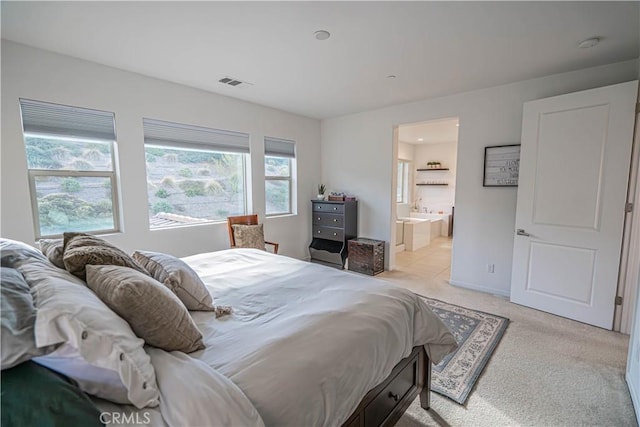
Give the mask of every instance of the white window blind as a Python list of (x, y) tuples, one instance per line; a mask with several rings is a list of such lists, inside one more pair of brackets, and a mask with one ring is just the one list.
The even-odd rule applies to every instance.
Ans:
[(114, 113), (103, 111), (23, 99), (20, 99), (23, 125), (23, 129), (25, 134), (94, 139), (116, 141)]
[(269, 137), (265, 137), (265, 155), (269, 156), (291, 158), (295, 158), (295, 142), (287, 140)]
[(144, 118), (143, 120), (145, 144), (152, 146), (167, 147), (174, 147), (179, 146), (182, 148), (198, 150), (206, 149), (223, 152), (244, 153), (249, 153), (249, 134), (244, 133), (220, 130), (197, 126), (176, 123)]

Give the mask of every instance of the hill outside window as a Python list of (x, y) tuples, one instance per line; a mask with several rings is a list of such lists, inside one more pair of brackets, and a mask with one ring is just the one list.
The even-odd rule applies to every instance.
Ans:
[(249, 134), (220, 130), (204, 127), (143, 118), (145, 146), (150, 229), (192, 225), (223, 221), (229, 216), (242, 215), (246, 214), (246, 162), (249, 151)]

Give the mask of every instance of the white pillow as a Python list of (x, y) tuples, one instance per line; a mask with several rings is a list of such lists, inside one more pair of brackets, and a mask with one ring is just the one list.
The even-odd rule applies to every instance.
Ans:
[(61, 343), (65, 343), (53, 353), (32, 360), (74, 379), (81, 389), (90, 394), (121, 404), (132, 404), (139, 408), (157, 406), (159, 402), (159, 393), (154, 369), (149, 356), (144, 349), (144, 341), (136, 336), (127, 322), (112, 311), (88, 288), (84, 282), (66, 271), (56, 267), (45, 260), (33, 259), (18, 266), (31, 288), (37, 310), (35, 329), (36, 345), (40, 347)]

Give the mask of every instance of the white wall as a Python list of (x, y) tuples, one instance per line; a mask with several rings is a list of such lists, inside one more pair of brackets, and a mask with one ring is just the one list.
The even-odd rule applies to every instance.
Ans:
[(408, 160), (413, 162), (414, 161), (415, 145), (399, 141), (398, 148), (398, 159), (401, 160)]
[(128, 251), (140, 248), (170, 253), (180, 256), (229, 248), (226, 223), (204, 225), (149, 231), (142, 118), (146, 117), (249, 133), (251, 140), (251, 179), (249, 185), (253, 203), (248, 209), (264, 217), (264, 150), (263, 139), (265, 135), (293, 140), (297, 142), (298, 186), (297, 215), (265, 219), (265, 238), (280, 243), (280, 253), (300, 258), (308, 257), (307, 249), (310, 239), (310, 200), (316, 192), (316, 186), (320, 179), (320, 122), (315, 120), (246, 102), (41, 50), (2, 40), (2, 104), (1, 211), (0, 232), (2, 236), (34, 244), (34, 233), (18, 100), (19, 97), (115, 112), (117, 130), (123, 216), (123, 232), (106, 236), (108, 240)]
[[(385, 266), (393, 265), (395, 254), (389, 250), (388, 243), (392, 238), (391, 223), (394, 192), (393, 132), (394, 126), (448, 117), (459, 117), (459, 131), (455, 206), (456, 212), (451, 282), (458, 285), (509, 296), (516, 200), (516, 188), (482, 188), (483, 148), (488, 145), (518, 143), (520, 139), (523, 102), (527, 101), (631, 80), (637, 77), (638, 62), (633, 60), (510, 84), (335, 118), (322, 121), (322, 179), (330, 186), (347, 188), (360, 199), (359, 232), (361, 236), (387, 241)], [(495, 274), (487, 273), (486, 263), (495, 263)]]
[[(451, 213), (455, 202), (455, 183), (457, 159), (457, 142), (447, 142), (445, 143), (423, 144), (415, 146), (414, 182), (417, 183), (432, 181), (439, 181), (446, 182), (448, 186), (415, 186), (414, 198), (421, 198), (419, 210), (426, 209), (437, 213), (441, 211), (447, 213)], [(449, 168), (449, 171), (417, 171), (418, 168), (426, 168), (429, 161), (440, 161), (442, 168)]]

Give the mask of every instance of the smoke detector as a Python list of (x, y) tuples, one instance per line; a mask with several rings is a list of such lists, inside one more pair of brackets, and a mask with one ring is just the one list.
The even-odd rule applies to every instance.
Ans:
[(315, 32), (314, 31), (314, 35), (317, 40), (327, 40), (331, 35), (328, 31), (324, 30), (319, 30)]
[(592, 38), (586, 39), (582, 41), (578, 44), (578, 47), (582, 49), (590, 48), (595, 46), (600, 43), (600, 38), (598, 37), (594, 37)]

